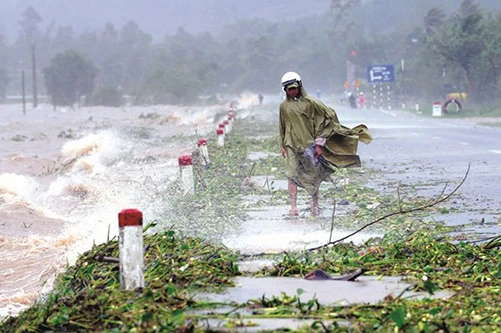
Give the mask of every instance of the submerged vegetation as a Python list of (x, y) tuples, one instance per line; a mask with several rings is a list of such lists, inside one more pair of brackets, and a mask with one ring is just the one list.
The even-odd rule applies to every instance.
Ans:
[[(172, 185), (164, 195), (170, 195), (170, 205), (166, 206), (164, 216), (146, 226), (144, 232), (145, 256), (145, 289), (131, 291), (121, 291), (118, 265), (100, 259), (118, 256), (118, 243), (116, 239), (94, 247), (84, 254), (60, 276), (52, 292), (18, 316), (7, 318), (0, 326), (1, 332), (190, 332), (233, 331), (252, 327), (258, 332), (257, 319), (307, 319), (303, 327), (274, 331), (321, 332), (398, 332), (468, 332), (497, 331), (501, 324), (499, 280), (501, 276), (501, 237), (494, 237), (478, 244), (457, 238), (458, 231), (429, 220), (427, 210), (390, 217), (377, 225), (378, 230), (384, 230), (384, 237), (370, 239), (361, 245), (345, 242), (313, 250), (259, 255), (274, 262), (255, 273), (240, 270), (239, 263), (248, 254), (231, 251), (219, 243), (222, 235), (237, 229), (240, 222), (247, 217), (246, 208), (258, 209), (264, 204), (286, 204), (286, 191), (274, 188), (272, 178), (283, 178), (280, 156), (275, 157), (276, 139), (266, 127), (246, 126), (240, 134), (253, 127), (254, 136), (229, 135), (224, 148), (209, 147), (211, 160), (210, 168), (196, 168), (196, 196), (182, 195), (177, 183)], [(297, 294), (251, 299), (243, 303), (230, 302), (218, 303), (200, 299), (196, 296), (203, 292), (218, 292), (234, 286), (234, 277), (243, 275), (301, 277), (314, 269), (321, 269), (334, 274), (349, 272), (361, 267), (365, 268), (367, 276), (400, 276), (411, 285), (399, 295), (390, 295), (376, 304), (329, 305), (320, 303), (316, 298), (305, 300), (299, 288)], [(354, 208), (341, 217), (333, 217), (331, 223), (337, 227), (359, 228), (389, 211), (419, 206), (430, 199), (416, 196), (410, 189), (404, 199), (396, 195), (381, 194), (367, 186), (367, 179), (373, 176), (368, 169), (340, 170), (321, 193), (325, 203), (335, 197), (337, 203), (343, 200), (350, 202)], [(270, 176), (269, 187), (243, 186), (251, 176)], [(245, 195), (260, 195), (267, 199), (244, 205)], [(252, 151), (267, 154), (267, 159), (251, 160), (247, 157)], [(421, 291), (424, 296), (420, 298), (407, 297), (407, 291)], [(219, 327), (210, 326), (210, 319), (225, 323)], [(450, 292), (447, 297), (438, 297), (437, 293), (443, 290)], [(445, 207), (431, 207), (440, 213)]]

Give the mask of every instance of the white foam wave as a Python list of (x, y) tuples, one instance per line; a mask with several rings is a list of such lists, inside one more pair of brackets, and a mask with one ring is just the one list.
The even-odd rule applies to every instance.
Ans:
[(30, 198), (35, 191), (37, 187), (37, 182), (29, 176), (20, 175), (11, 173), (0, 174), (0, 195), (4, 194), (8, 194), (22, 198)]

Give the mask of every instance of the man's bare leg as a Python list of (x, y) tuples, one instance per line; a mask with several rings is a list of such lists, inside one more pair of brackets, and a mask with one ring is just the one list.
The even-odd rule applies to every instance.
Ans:
[(291, 216), (296, 216), (298, 215), (297, 208), (297, 190), (298, 192), (297, 186), (290, 178), (288, 181), (288, 189), (289, 199), (291, 207), (289, 214)]
[(319, 199), (318, 188), (317, 191), (314, 192), (312, 196), (312, 216), (318, 216), (319, 212)]

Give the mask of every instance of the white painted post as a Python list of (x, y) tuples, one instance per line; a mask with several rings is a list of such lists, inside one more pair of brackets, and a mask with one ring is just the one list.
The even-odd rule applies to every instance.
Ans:
[(387, 104), (388, 110), (391, 110), (392, 109), (391, 96), (391, 89), (389, 84), (387, 84)]
[(384, 98), (384, 90), (383, 83), (380, 83), (379, 86), (380, 90), (379, 95), (379, 106), (380, 110), (383, 110)]
[(144, 274), (143, 243), (142, 212), (136, 209), (124, 209), (118, 214), (119, 220), (119, 264), (121, 288), (125, 290), (134, 290), (138, 288), (144, 288)]
[(181, 183), (184, 195), (190, 194), (194, 194), (194, 179), (193, 172), (192, 159), (191, 155), (183, 155), (178, 158), (178, 162), (180, 169), (180, 173)]
[(207, 146), (207, 139), (203, 138), (202, 138), (198, 140), (198, 146), (201, 154), (203, 158), (203, 160), (202, 164), (205, 165), (210, 164), (209, 157)]
[(230, 128), (231, 128), (231, 130), (233, 129), (233, 125), (235, 118), (234, 112), (230, 111), (228, 113), (227, 121), (228, 120)]
[(440, 102), (435, 102), (433, 103), (432, 116), (437, 117), (441, 117), (442, 115), (442, 106)]
[(231, 127), (229, 120), (225, 120), (223, 123), (224, 125), (224, 129), (225, 129), (227, 134), (229, 134), (230, 133), (232, 128)]
[(216, 130), (217, 140), (217, 146), (220, 147), (224, 147), (224, 131), (220, 128)]
[(372, 103), (371, 107), (374, 108), (376, 108), (377, 102), (377, 85), (373, 83), (372, 88), (373, 88), (372, 95)]
[(226, 124), (222, 123), (218, 125), (218, 128), (222, 130), (223, 130), (224, 135), (226, 135), (227, 131), (225, 127), (225, 125)]

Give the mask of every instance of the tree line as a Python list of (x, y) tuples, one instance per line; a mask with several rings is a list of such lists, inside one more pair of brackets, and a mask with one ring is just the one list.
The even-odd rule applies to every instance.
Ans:
[[(497, 103), (500, 90), (501, 58), (501, 13), (488, 13), (473, 0), (465, 0), (448, 16), (441, 8), (431, 8), (417, 25), (412, 24), (396, 26), (390, 31), (365, 31), (363, 27), (363, 8), (360, 0), (331, 0), (330, 12), (289, 22), (274, 22), (258, 19), (243, 20), (223, 27), (218, 33), (190, 34), (181, 28), (174, 34), (165, 36), (162, 41), (156, 42), (134, 22), (130, 21), (119, 28), (109, 22), (100, 30), (76, 34), (71, 26), (57, 26), (53, 22), (43, 28), (43, 19), (34, 7), (30, 6), (24, 10), (19, 21), (19, 33), (17, 39), (11, 44), (0, 34), (0, 97), (20, 94), (20, 72), (32, 69), (32, 48), (36, 50), (37, 66), (40, 70), (41, 92), (59, 105), (73, 105), (85, 96), (85, 103), (92, 105), (121, 105), (126, 95), (132, 104), (187, 104), (199, 101), (201, 96), (232, 95), (247, 91), (271, 94), (280, 93), (280, 77), (286, 71), (300, 72), (308, 89), (339, 94), (347, 83), (347, 62), (355, 69), (355, 78), (361, 85), (363, 91), (371, 88), (367, 80), (367, 66), (373, 64), (395, 64), (396, 78), (392, 88), (399, 97), (410, 100), (428, 100), (443, 99), (449, 92), (467, 92), (471, 99), (478, 103)], [(348, 89), (352, 89), (354, 82), (348, 82)]]

